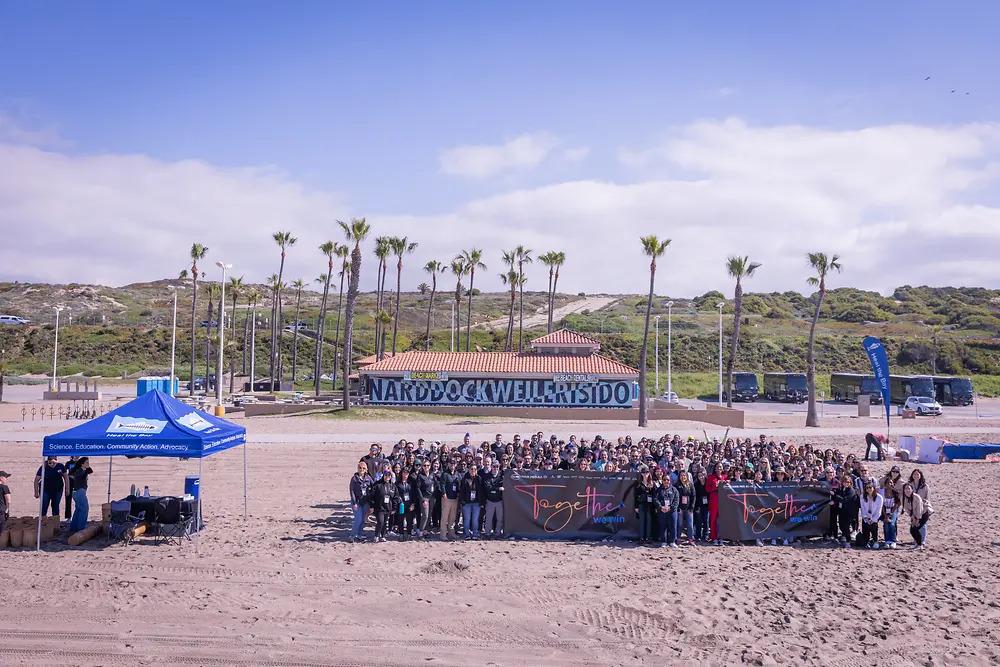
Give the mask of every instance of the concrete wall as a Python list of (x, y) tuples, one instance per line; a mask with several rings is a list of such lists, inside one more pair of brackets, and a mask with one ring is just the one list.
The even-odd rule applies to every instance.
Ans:
[[(381, 409), (455, 416), (492, 416), (516, 419), (539, 419), (587, 421), (598, 420), (638, 420), (638, 409), (588, 408), (554, 408), (522, 407), (518, 408), (459, 406), (377, 406)], [(744, 411), (709, 405), (704, 409), (688, 409), (676, 406), (650, 408), (648, 414), (649, 420), (680, 420), (702, 422), (735, 428), (744, 428)], [(248, 417), (266, 415), (287, 415), (320, 410), (325, 406), (313, 404), (272, 403), (268, 404), (246, 404), (245, 413)]]

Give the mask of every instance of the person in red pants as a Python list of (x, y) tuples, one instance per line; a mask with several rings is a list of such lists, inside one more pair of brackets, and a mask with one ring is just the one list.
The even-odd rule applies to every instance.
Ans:
[(716, 463), (713, 471), (707, 478), (705, 484), (705, 489), (708, 497), (709, 507), (710, 535), (710, 539), (715, 545), (719, 546), (723, 543), (718, 537), (719, 492), (719, 485), (728, 481), (728, 476), (723, 470), (721, 463)]

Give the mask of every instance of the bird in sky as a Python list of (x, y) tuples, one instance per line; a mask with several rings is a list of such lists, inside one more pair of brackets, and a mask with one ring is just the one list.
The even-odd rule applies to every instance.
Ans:
[(926, 81), (931, 79), (931, 76), (926, 76), (924, 80)]

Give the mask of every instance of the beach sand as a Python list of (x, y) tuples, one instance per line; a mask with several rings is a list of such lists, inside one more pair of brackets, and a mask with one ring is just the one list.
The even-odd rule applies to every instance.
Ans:
[[(471, 430), (477, 443), (497, 433), (569, 432), (568, 428), (544, 423), (491, 424), (350, 422), (300, 417), (248, 420), (249, 518), (243, 521), (243, 450), (233, 449), (205, 461), (203, 482), (206, 528), (198, 543), (160, 547), (144, 540), (125, 548), (96, 540), (77, 548), (50, 542), (40, 555), (31, 550), (0, 550), (0, 664), (147, 665), (382, 665), (717, 664), (997, 664), (1000, 660), (1000, 536), (1000, 466), (983, 462), (924, 466), (936, 512), (929, 525), (929, 548), (923, 552), (770, 547), (689, 547), (661, 550), (609, 543), (510, 541), (349, 544), (348, 479), (365, 447), (357, 442), (338, 442), (340, 432), (391, 442), (397, 434)], [(114, 459), (112, 497), (123, 497), (131, 484), (149, 485), (154, 493), (181, 493), (184, 476), (197, 471), (197, 461)], [(38, 514), (29, 482), (39, 462), (39, 441), (32, 429), (22, 443), (0, 442), (0, 466), (14, 473), (12, 516)], [(107, 460), (95, 459), (90, 492), (93, 519), (107, 496)], [(863, 437), (816, 435), (808, 440), (861, 453)], [(634, 426), (589, 424), (607, 436), (640, 432)], [(296, 442), (294, 437), (322, 433), (325, 443)], [(645, 432), (649, 434), (696, 426), (682, 423)], [(961, 439), (998, 441), (994, 432)], [(8, 435), (19, 423), (2, 424)], [(901, 525), (900, 542), (911, 541)]]

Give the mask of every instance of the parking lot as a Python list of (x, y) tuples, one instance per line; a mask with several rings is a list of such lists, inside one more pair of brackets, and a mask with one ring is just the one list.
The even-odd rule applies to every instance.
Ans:
[[(977, 403), (971, 406), (943, 406), (943, 417), (962, 419), (993, 418), (1000, 418), (1000, 398), (977, 398)], [(782, 403), (761, 399), (755, 402), (733, 403), (734, 408), (742, 410), (749, 414), (762, 415), (805, 415), (807, 411), (807, 404)], [(842, 403), (824, 400), (817, 405), (821, 417), (849, 417), (858, 415), (858, 405), (851, 403)], [(701, 409), (707, 401), (696, 399), (680, 399), (680, 405)], [(884, 414), (884, 406), (880, 405), (871, 405), (871, 416)], [(892, 415), (896, 416), (898, 405), (891, 405)], [(920, 417), (929, 420), (935, 417)]]

